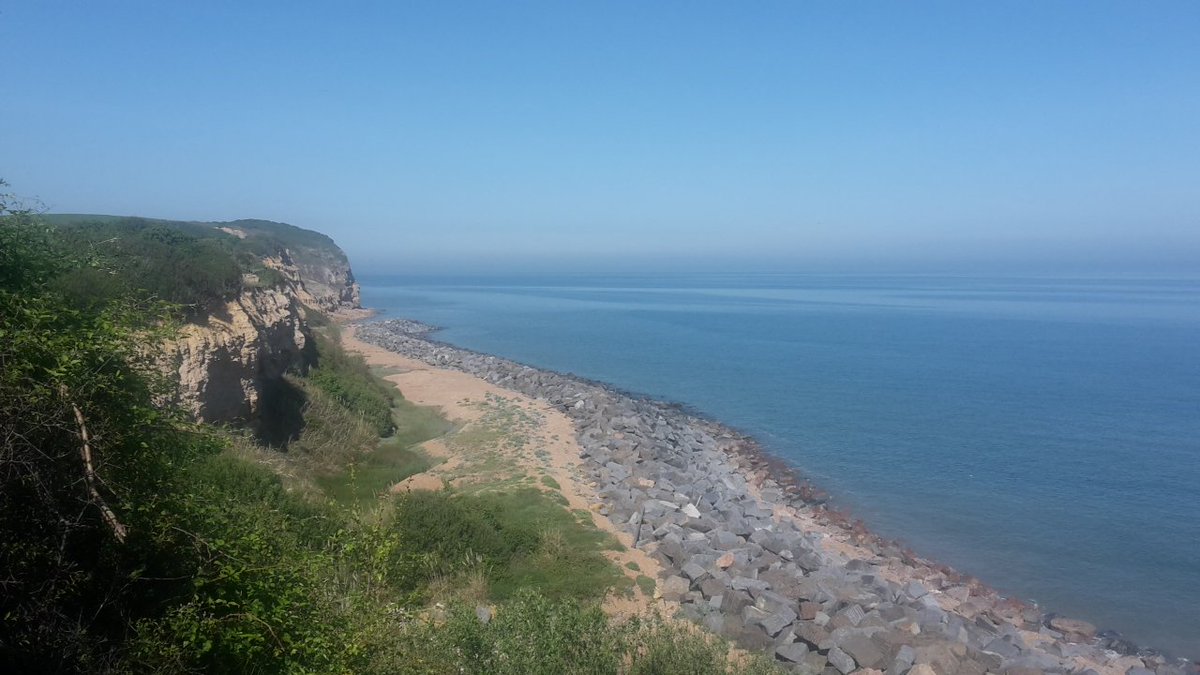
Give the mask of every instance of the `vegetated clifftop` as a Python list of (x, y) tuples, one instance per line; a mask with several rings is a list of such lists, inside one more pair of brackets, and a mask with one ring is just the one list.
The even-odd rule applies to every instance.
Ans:
[(178, 337), (162, 356), (164, 367), (178, 380), (177, 400), (201, 422), (257, 424), (264, 410), (264, 394), (290, 369), (306, 369), (312, 351), (307, 321), (311, 311), (329, 313), (361, 307), (359, 291), (345, 253), (326, 235), (282, 223), (260, 220), (217, 222), (189, 222), (74, 214), (51, 214), (46, 219), (79, 235), (85, 243), (117, 248), (117, 254), (137, 258), (143, 276), (126, 282), (187, 307), (186, 321)]
[(255, 248), (261, 256), (264, 265), (281, 273), (300, 301), (309, 306), (328, 312), (349, 308), (360, 308), (360, 292), (345, 254), (327, 235), (281, 223), (258, 220), (241, 220), (216, 225), (217, 229), (243, 241), (260, 242)]

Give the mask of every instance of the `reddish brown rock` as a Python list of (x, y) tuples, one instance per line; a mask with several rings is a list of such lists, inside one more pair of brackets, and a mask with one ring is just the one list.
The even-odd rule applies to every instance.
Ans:
[(1083, 642), (1090, 641), (1096, 635), (1096, 627), (1088, 622), (1080, 620), (1061, 617), (1054, 617), (1049, 623), (1050, 628), (1062, 633), (1066, 639), (1078, 642)]
[(810, 621), (816, 618), (817, 613), (821, 611), (821, 606), (819, 603), (808, 601), (802, 601), (799, 606), (799, 615), (802, 620)]

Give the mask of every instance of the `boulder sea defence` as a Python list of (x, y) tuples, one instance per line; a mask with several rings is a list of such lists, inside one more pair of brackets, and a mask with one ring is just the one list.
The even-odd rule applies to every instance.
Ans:
[(461, 371), (559, 407), (574, 422), (584, 465), (592, 480), (604, 514), (630, 534), (635, 544), (664, 564), (657, 594), (677, 604), (679, 614), (750, 649), (766, 651), (798, 673), (1073, 673), (1174, 675), (1199, 672), (1194, 664), (1136, 647), (1110, 631), (1099, 631), (1085, 622), (1044, 613), (1036, 606), (1002, 596), (981, 583), (871, 534), (864, 525), (828, 507), (828, 496), (806, 483), (785, 464), (765, 454), (752, 438), (670, 404), (629, 395), (604, 385), (443, 344), (429, 338), (437, 328), (401, 318), (359, 325), (356, 335), (361, 340), (441, 368)]

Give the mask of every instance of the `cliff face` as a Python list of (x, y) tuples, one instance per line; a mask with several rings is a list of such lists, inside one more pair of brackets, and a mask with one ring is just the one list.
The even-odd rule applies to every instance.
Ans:
[(260, 256), (275, 260), (275, 265), (264, 259), (265, 264), (286, 272), (295, 286), (299, 298), (307, 305), (328, 312), (360, 307), (359, 287), (355, 281), (346, 255), (329, 236), (281, 223), (257, 220), (240, 220), (225, 224), (223, 231), (238, 230), (250, 243), (259, 242), (259, 247), (270, 246), (271, 251)]
[(332, 312), (346, 308), (361, 308), (360, 291), (347, 260), (340, 250), (335, 251), (309, 251), (307, 255), (292, 256), (306, 296), (311, 299), (306, 303), (323, 311)]
[(310, 338), (296, 298), (286, 291), (273, 289), (251, 289), (186, 326), (174, 346), (174, 367), (178, 380), (178, 400), (194, 414), (198, 421), (226, 423), (255, 421), (262, 410), (263, 392), (269, 380), (280, 378), (291, 366), (302, 364), (304, 349)]
[[(344, 253), (325, 236), (301, 230), (310, 239), (321, 237), (317, 244), (279, 246), (261, 260), (262, 266), (278, 272), (283, 281), (272, 288), (262, 288), (255, 275), (247, 275), (245, 289), (239, 296), (215, 307), (185, 326), (172, 351), (172, 370), (178, 377), (178, 399), (201, 422), (256, 424), (263, 412), (264, 392), (290, 369), (307, 367), (305, 349), (312, 338), (305, 320), (305, 306), (325, 313), (360, 307), (359, 289)], [(259, 221), (240, 221), (218, 229), (242, 240), (256, 232), (242, 223)]]
[(291, 251), (284, 250), (263, 260), (263, 265), (279, 272), (286, 281), (286, 286), (301, 303), (324, 312), (334, 312), (344, 309), (361, 308), (360, 291), (349, 265), (343, 260), (331, 255), (318, 257), (311, 254), (302, 262), (296, 260)]

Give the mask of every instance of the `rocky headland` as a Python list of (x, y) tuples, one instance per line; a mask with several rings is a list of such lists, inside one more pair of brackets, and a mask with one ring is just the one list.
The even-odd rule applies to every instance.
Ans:
[(357, 339), (439, 368), (464, 372), (490, 383), (544, 401), (567, 414), (575, 426), (583, 466), (603, 514), (631, 536), (633, 545), (654, 557), (664, 569), (655, 594), (678, 608), (678, 614), (730, 639), (743, 648), (769, 652), (799, 673), (886, 673), (890, 675), (1082, 673), (1137, 675), (1177, 675), (1200, 672), (1193, 663), (1169, 659), (1083, 621), (1042, 612), (1038, 607), (1001, 595), (978, 581), (874, 535), (862, 524), (829, 507), (827, 496), (804, 481), (786, 465), (764, 453), (752, 438), (670, 404), (629, 395), (601, 384), (450, 346), (429, 338), (436, 328), (406, 319), (359, 324)]
[(307, 322), (311, 311), (337, 313), (360, 309), (359, 290), (345, 253), (326, 235), (271, 221), (243, 220), (224, 223), (196, 223), (189, 226), (214, 229), (240, 242), (257, 255), (259, 264), (277, 278), (269, 286), (253, 272), (243, 275), (243, 289), (233, 297), (214, 302), (189, 317), (163, 357), (166, 369), (177, 383), (176, 400), (200, 422), (259, 424), (268, 390), (291, 369), (304, 369), (308, 364), (311, 336)]

